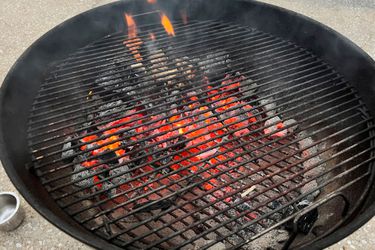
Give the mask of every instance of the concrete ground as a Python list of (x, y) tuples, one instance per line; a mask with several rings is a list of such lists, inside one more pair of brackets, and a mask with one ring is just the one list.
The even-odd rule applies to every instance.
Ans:
[[(57, 24), (81, 12), (112, 1), (108, 0), (66, 0), (62, 1), (52, 0), (0, 0), (0, 82), (2, 82), (10, 67), (26, 48), (34, 41)], [(333, 28), (348, 37), (375, 59), (375, 0), (314, 0), (263, 0), (266, 2), (281, 6), (309, 16)], [(23, 205), (26, 211), (26, 217), (22, 225), (15, 231), (8, 233), (0, 232), (0, 249), (90, 249), (90, 248), (62, 232), (44, 219), (23, 200)], [(348, 249), (375, 249), (375, 217), (351, 236), (328, 248), (329, 250)], [(5, 173), (4, 169), (0, 165), (0, 191), (16, 191)]]

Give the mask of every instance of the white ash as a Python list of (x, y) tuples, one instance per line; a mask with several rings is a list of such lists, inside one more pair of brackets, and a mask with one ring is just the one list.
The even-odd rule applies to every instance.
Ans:
[(275, 249), (281, 249), (286, 241), (289, 239), (289, 235), (288, 231), (281, 229), (274, 229), (247, 244), (243, 247), (243, 249), (254, 250)]
[(175, 60), (177, 68), (180, 71), (178, 72), (182, 72), (185, 78), (189, 80), (193, 79), (195, 75), (194, 73), (194, 69), (193, 65), (189, 63), (189, 58), (185, 56), (186, 57), (180, 58), (176, 58)]
[(258, 87), (257, 83), (253, 81), (253, 80), (249, 78), (245, 78), (244, 80), (240, 81), (240, 85), (239, 89), (242, 94), (246, 96), (254, 96), (257, 91), (257, 87)]
[[(287, 131), (291, 134), (298, 128), (298, 124), (296, 120), (292, 119), (287, 119), (289, 120), (285, 120), (283, 123), (286, 128), (287, 126)], [(288, 127), (289, 126), (291, 127)]]
[[(74, 167), (74, 172), (80, 171), (81, 172), (75, 173), (71, 176), (72, 181), (76, 181), (79, 179), (84, 178), (86, 178), (78, 182), (74, 183), (74, 185), (84, 188), (88, 187), (93, 184), (93, 178), (88, 176), (92, 174), (92, 171), (84, 167), (79, 164), (75, 164)], [(84, 171), (81, 171), (82, 169)]]
[[(265, 130), (267, 130), (267, 134), (270, 134), (272, 136), (279, 128), (277, 126), (278, 123), (282, 122), (278, 115), (273, 117), (267, 120), (266, 121), (264, 125), (265, 126)], [(287, 130), (285, 129), (282, 130), (277, 132), (278, 133), (285, 135), (287, 134)], [(274, 125), (271, 125), (272, 124)]]
[[(95, 82), (96, 84), (102, 87), (106, 90), (111, 91), (121, 91), (121, 87), (124, 86), (128, 83), (126, 83), (123, 81), (122, 76), (121, 74), (114, 70), (109, 70), (98, 76), (100, 77), (95, 80)], [(116, 88), (116, 90), (113, 89)]]
[(314, 178), (320, 174), (324, 172), (325, 168), (323, 165), (316, 165), (321, 163), (321, 158), (318, 156), (317, 156), (303, 162), (303, 167), (305, 168), (309, 168), (313, 166), (315, 166), (304, 174), (304, 177), (309, 178)]
[(106, 190), (106, 194), (110, 197), (114, 196), (116, 193), (117, 188), (114, 188), (114, 184), (113, 183), (108, 181), (104, 181), (103, 183), (102, 181), (102, 188), (100, 189), (105, 190)]
[(174, 90), (170, 93), (171, 94), (167, 96), (166, 101), (166, 102), (171, 103), (176, 102), (179, 97), (180, 99), (179, 93), (181, 92), (178, 90)]
[(302, 155), (304, 158), (308, 158), (302, 164), (304, 168), (309, 168), (313, 166), (315, 166), (310, 170), (303, 174), (305, 178), (314, 178), (325, 170), (323, 165), (319, 165), (322, 159), (321, 159), (320, 155), (312, 156), (313, 155), (318, 153), (318, 145), (313, 146), (314, 142), (312, 138), (307, 136), (307, 131), (303, 131), (297, 134), (298, 139), (299, 138), (303, 138), (298, 141), (299, 148), (302, 150)]
[(267, 99), (263, 99), (259, 100), (259, 102), (263, 109), (265, 111), (267, 116), (272, 116), (276, 114), (276, 104), (271, 96)]
[[(318, 184), (316, 180), (312, 180), (304, 185), (300, 190), (302, 194), (307, 194), (305, 193), (309, 192), (318, 187)], [(313, 202), (318, 195), (320, 194), (320, 190), (318, 189), (312, 193), (308, 195), (307, 195), (305, 199), (310, 202)]]
[(62, 158), (70, 158), (73, 154), (74, 156), (74, 150), (72, 148), (72, 143), (71, 138), (72, 137), (68, 136), (65, 141), (66, 141), (63, 145), (62, 149), (63, 151), (61, 155)]
[(298, 143), (300, 149), (303, 149), (302, 154), (302, 156), (307, 157), (317, 153), (318, 151), (317, 147), (315, 144), (313, 147), (314, 142), (312, 138), (311, 137), (307, 137), (306, 138), (307, 134), (305, 131), (301, 131), (303, 132), (298, 133), (298, 137), (304, 139), (299, 140)]
[(131, 64), (130, 67), (132, 69), (137, 73), (138, 73), (138, 74), (146, 71), (146, 70), (142, 63), (134, 63), (136, 64)]
[(193, 62), (197, 63), (197, 64), (202, 71), (206, 74), (214, 73), (218, 71), (224, 71), (226, 67), (230, 66), (231, 59), (230, 61), (229, 54), (225, 51), (217, 51), (209, 54), (204, 57), (191, 59)]
[[(110, 102), (100, 106), (98, 109), (98, 117), (101, 117), (111, 115), (111, 114), (115, 115), (119, 115), (118, 113), (126, 109), (126, 106), (124, 105), (122, 100), (118, 100), (114, 102)], [(117, 114), (112, 114), (114, 113), (116, 113)]]
[[(126, 182), (127, 182), (130, 177), (129, 168), (127, 164), (126, 164), (119, 167), (117, 167), (109, 171), (109, 176), (114, 176), (120, 174), (119, 176), (111, 178), (111, 182), (117, 185), (118, 184), (122, 184)], [(122, 174), (123, 173), (125, 174)]]

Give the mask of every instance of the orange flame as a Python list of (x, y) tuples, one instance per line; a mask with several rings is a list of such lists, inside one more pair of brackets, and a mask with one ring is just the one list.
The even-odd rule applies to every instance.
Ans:
[(175, 36), (174, 28), (173, 28), (172, 24), (167, 16), (163, 13), (161, 16), (161, 22), (168, 35)]
[(156, 38), (155, 34), (151, 32), (150, 35), (149, 35), (151, 40), (154, 41), (156, 40)]
[(125, 18), (128, 28), (128, 38), (131, 39), (136, 38), (137, 36), (137, 30), (135, 22), (132, 16), (125, 13)]
[(147, 0), (148, 3), (152, 4), (156, 4), (157, 0)]
[(136, 24), (132, 16), (126, 13), (124, 14), (128, 29), (128, 40), (124, 41), (123, 43), (130, 51), (133, 55), (137, 62), (138, 61), (142, 61), (142, 58), (138, 50), (139, 49), (142, 42), (137, 36), (137, 29)]

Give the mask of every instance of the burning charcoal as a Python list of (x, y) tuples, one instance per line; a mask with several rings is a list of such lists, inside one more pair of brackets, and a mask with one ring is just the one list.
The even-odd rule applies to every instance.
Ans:
[(193, 79), (195, 75), (194, 72), (194, 67), (189, 62), (189, 58), (185, 56), (181, 60), (180, 58), (176, 58), (176, 63), (177, 69), (185, 76), (183, 77), (189, 80)]
[[(266, 121), (264, 125), (266, 127), (264, 130), (264, 134), (270, 135), (272, 137), (281, 137), (286, 135), (287, 134), (287, 130), (286, 129), (276, 132), (274, 132), (283, 127), (283, 124), (281, 120), (278, 116), (275, 116), (267, 120)], [(272, 124), (274, 125), (271, 125)]]
[[(109, 171), (109, 176), (111, 177), (116, 175), (117, 177), (113, 177), (111, 180), (111, 182), (117, 185), (118, 184), (122, 184), (126, 182), (130, 177), (129, 168), (130, 167), (126, 164), (119, 167), (117, 167)], [(119, 176), (117, 176), (118, 174)], [(123, 173), (125, 174), (122, 174)]]
[(298, 141), (299, 147), (301, 149), (303, 149), (302, 155), (305, 157), (308, 157), (312, 155), (317, 153), (317, 148), (315, 144), (315, 146), (311, 146), (315, 143), (311, 137), (306, 137), (307, 134), (304, 130), (297, 135), (300, 138), (304, 138)]
[(291, 126), (287, 128), (287, 131), (292, 134), (298, 127), (297, 121), (293, 119), (289, 119), (287, 120), (286, 120), (282, 123), (284, 123), (284, 126)]
[(116, 193), (116, 188), (113, 188), (114, 184), (108, 181), (106, 181), (102, 183), (102, 187), (101, 188), (102, 190), (106, 190), (106, 194), (110, 197), (113, 197)]
[(259, 100), (259, 102), (263, 109), (266, 113), (267, 116), (272, 116), (276, 114), (276, 103), (274, 102), (272, 97), (268, 98), (270, 99), (265, 99)]
[(313, 157), (311, 156), (317, 153), (318, 153), (318, 145), (312, 146), (314, 143), (313, 139), (310, 137), (305, 137), (307, 136), (307, 132), (305, 131), (301, 131), (303, 132), (298, 133), (297, 137), (300, 138), (305, 138), (300, 140), (299, 140), (298, 144), (300, 149), (304, 151), (302, 151), (302, 156), (305, 158), (310, 158), (303, 162), (303, 167), (305, 168), (309, 168), (315, 166), (315, 167), (308, 171), (309, 172), (304, 173), (304, 177), (309, 178), (313, 178), (318, 175), (324, 171), (324, 166), (320, 165), (318, 165), (321, 161), (321, 156), (317, 155)]
[(175, 150), (180, 150), (186, 147), (186, 141), (187, 141), (185, 136), (179, 136), (176, 143), (173, 145), (172, 149)]
[(231, 60), (229, 59), (229, 55), (230, 54), (225, 51), (215, 51), (210, 54), (206, 55), (206, 57), (192, 59), (193, 62), (197, 64), (202, 71), (207, 75), (211, 74), (218, 73), (218, 71), (224, 72), (227, 67), (230, 67), (230, 64)]
[(199, 94), (195, 91), (191, 91), (187, 93), (186, 96), (189, 97), (195, 97)]
[[(117, 116), (121, 114), (119, 113), (127, 108), (127, 107), (123, 105), (122, 106), (123, 101), (119, 100), (118, 101), (106, 103), (107, 104), (101, 105), (98, 109), (98, 116), (99, 118), (104, 116), (108, 116), (105, 118), (108, 119), (112, 116)], [(115, 113), (117, 114), (112, 114)]]
[(244, 80), (240, 81), (240, 87), (239, 89), (242, 94), (246, 96), (254, 96), (257, 91), (257, 83), (253, 81), (253, 80), (249, 78), (245, 78)]
[[(318, 185), (316, 179), (305, 184), (300, 190), (302, 194), (309, 192), (318, 187)], [(320, 194), (320, 190), (319, 189), (314, 192), (308, 195), (307, 194), (306, 200), (310, 201), (308, 202), (313, 202), (318, 195)]]
[[(74, 184), (74, 185), (78, 186), (82, 188), (85, 188), (93, 184), (93, 177), (87, 177), (92, 174), (92, 171), (87, 169), (88, 168), (83, 167), (79, 164), (75, 164), (74, 167), (74, 172), (79, 171), (81, 171), (81, 172), (76, 173), (71, 176), (73, 182), (74, 181), (75, 181), (82, 178), (86, 178), (82, 180)], [(84, 170), (82, 171), (80, 170)]]
[(74, 154), (74, 150), (72, 148), (72, 143), (70, 135), (69, 137), (67, 137), (65, 141), (67, 143), (64, 143), (62, 148), (63, 152), (62, 151), (61, 157), (65, 160), (73, 161), (72, 156)]
[(129, 83), (126, 83), (123, 78), (122, 75), (115, 70), (108, 70), (101, 74), (95, 81), (95, 83), (103, 88), (103, 89), (108, 91), (109, 92), (101, 93), (101, 95), (107, 95), (112, 92), (119, 93), (124, 92), (121, 87), (127, 87), (125, 86)]
[(169, 104), (170, 103), (176, 102), (176, 101), (179, 97), (179, 95), (178, 95), (180, 91), (178, 90), (173, 90), (170, 95), (169, 94), (166, 100)]
[[(144, 150), (139, 150), (141, 151), (135, 152), (132, 154), (131, 154), (130, 158), (133, 159), (133, 163), (137, 166), (138, 166), (146, 162), (148, 158), (143, 156), (146, 155), (146, 152), (142, 151)], [(135, 159), (136, 158), (138, 159)]]

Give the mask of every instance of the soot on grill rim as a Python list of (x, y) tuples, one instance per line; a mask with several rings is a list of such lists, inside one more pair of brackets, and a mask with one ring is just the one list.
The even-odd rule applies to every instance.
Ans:
[[(254, 30), (213, 22), (182, 22), (174, 26), (165, 14), (160, 14), (160, 21), (164, 28), (138, 29), (132, 14), (124, 15), (129, 30), (126, 38), (114, 36), (97, 43), (99, 48), (114, 41), (119, 50), (90, 80), (82, 82), (72, 100), (83, 111), (71, 125), (55, 128), (49, 132), (64, 131), (56, 137), (63, 139), (53, 146), (58, 150), (47, 152), (48, 144), (35, 151), (37, 160), (42, 161), (40, 169), (59, 163), (40, 174), (47, 187), (62, 208), (87, 228), (123, 247), (146, 248), (198, 248), (214, 246), (220, 248), (239, 246), (250, 249), (279, 248), (288, 245), (296, 233), (309, 234), (319, 216), (317, 208), (305, 213), (295, 221), (292, 216), (312, 206), (322, 191), (324, 180), (321, 176), (328, 171), (322, 153), (330, 149), (327, 142), (313, 139), (316, 132), (308, 127), (302, 114), (307, 110), (316, 108), (319, 114), (328, 111), (322, 104), (331, 102), (334, 108), (342, 104), (335, 101), (341, 97), (336, 87), (345, 85), (338, 75), (313, 56), (291, 44)], [(177, 42), (178, 36), (191, 31), (199, 31), (197, 35), (211, 45), (208, 50), (195, 51), (190, 43)], [(268, 67), (288, 73), (279, 85), (271, 85), (279, 78), (272, 78), (268, 83), (261, 80), (268, 77), (261, 70)], [(272, 54), (276, 65), (265, 65), (262, 57), (265, 52)], [(301, 104), (296, 102), (298, 93), (312, 98)], [(333, 82), (332, 91), (329, 95), (324, 92), (326, 82)], [(291, 78), (294, 73), (301, 82)], [(320, 120), (312, 120), (311, 124), (318, 124)], [(337, 113), (346, 111), (332, 109)], [(307, 89), (313, 93), (310, 97)]]

